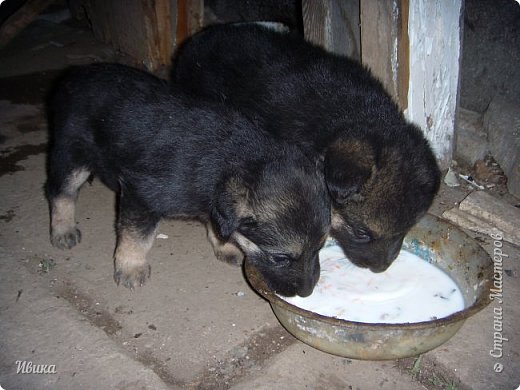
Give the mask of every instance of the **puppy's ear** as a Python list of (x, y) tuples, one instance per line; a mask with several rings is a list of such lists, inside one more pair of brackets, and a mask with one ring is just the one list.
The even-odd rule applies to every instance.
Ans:
[(231, 234), (237, 230), (241, 222), (245, 218), (249, 218), (252, 214), (250, 208), (250, 189), (245, 185), (243, 180), (238, 175), (231, 175), (220, 181), (217, 185), (210, 211), (210, 220), (214, 230), (222, 241), (226, 241), (230, 239)]
[(340, 204), (344, 204), (361, 191), (362, 187), (371, 176), (376, 167), (376, 163), (375, 152), (370, 143), (366, 140), (353, 139), (349, 140), (339, 139), (328, 148), (325, 157), (325, 180), (330, 194), (333, 200)]

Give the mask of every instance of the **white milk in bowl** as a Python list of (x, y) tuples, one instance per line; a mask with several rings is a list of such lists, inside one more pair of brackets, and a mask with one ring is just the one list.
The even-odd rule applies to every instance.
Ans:
[(288, 302), (303, 309), (330, 317), (352, 321), (368, 323), (412, 323), (426, 321), (444, 317), (464, 309), (464, 299), (458, 285), (442, 270), (413, 254), (402, 250), (397, 258), (385, 272), (376, 274), (367, 269), (355, 266), (347, 259), (339, 246), (333, 242), (328, 242), (326, 247), (320, 251), (320, 259), (321, 269), (320, 278), (312, 294), (307, 297), (280, 297)]

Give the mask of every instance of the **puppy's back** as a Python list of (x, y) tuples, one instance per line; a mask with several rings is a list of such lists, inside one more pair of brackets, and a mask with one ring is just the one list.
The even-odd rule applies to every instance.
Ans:
[[(78, 165), (86, 166), (110, 188), (117, 190), (120, 182), (134, 183), (137, 188), (143, 181), (168, 183), (173, 189), (202, 180), (208, 189), (214, 187), (225, 165), (236, 171), (254, 176), (259, 175), (269, 162), (284, 161), (292, 168), (301, 167), (312, 167), (312, 163), (296, 147), (275, 141), (266, 133), (258, 129), (245, 117), (223, 105), (187, 96), (181, 90), (171, 90), (164, 81), (139, 70), (116, 64), (98, 64), (71, 68), (59, 80), (50, 101), (52, 133), (51, 158), (60, 158), (53, 150), (67, 150), (73, 153)], [(186, 200), (197, 200), (191, 192), (186, 191)]]
[[(49, 102), (49, 109), (52, 121), (59, 125), (66, 121), (83, 122), (88, 120), (91, 126), (96, 124), (96, 120), (102, 122), (112, 116), (114, 123), (118, 118), (113, 118), (119, 115), (131, 118), (142, 115), (150, 105), (160, 101), (169, 95), (165, 82), (145, 72), (126, 66), (115, 64), (97, 64), (93, 65), (72, 67), (65, 71), (57, 81), (50, 95)], [(121, 111), (127, 109), (126, 113)]]

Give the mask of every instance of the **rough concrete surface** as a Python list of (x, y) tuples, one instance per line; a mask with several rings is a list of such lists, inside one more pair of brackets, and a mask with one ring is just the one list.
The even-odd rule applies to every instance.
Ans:
[(520, 196), (520, 160), (518, 153), (520, 146), (520, 66), (520, 4), (516, 0), (465, 0), (463, 48), (461, 75), (460, 107), (484, 115), (483, 130), (479, 125), (471, 129), (462, 127), (457, 134), (456, 157), (463, 162), (468, 162), (472, 165), (483, 151), (484, 144), (477, 141), (482, 135), (482, 129), (489, 139), (488, 150), (500, 165), (508, 178), (508, 190), (516, 196)]
[(484, 191), (474, 191), (467, 196), (458, 206), (452, 209), (446, 211), (441, 215), (447, 219), (464, 228), (489, 235), (499, 231), (504, 240), (518, 246), (520, 245), (520, 209), (506, 203), (492, 195)]
[(492, 154), (500, 165), (508, 178), (507, 185), (510, 193), (520, 198), (520, 156), (519, 152), (520, 148), (520, 98), (516, 101), (512, 101), (503, 96), (495, 96), (484, 116), (484, 124), (489, 135), (489, 146)]
[(482, 119), (482, 115), (475, 112), (463, 109), (459, 109), (457, 113), (456, 128), (456, 149), (454, 152), (454, 158), (460, 165), (468, 167), (473, 167), (476, 161), (484, 159), (489, 152), (489, 147), (487, 139), (487, 133), (483, 130)]
[(461, 81), (460, 104), (464, 108), (481, 113), (485, 112), (490, 103), (496, 95), (506, 95), (510, 101), (520, 102), (520, 69), (517, 65), (520, 61), (520, 6), (516, 0), (465, 0), (463, 47), (463, 53), (461, 67)]
[[(47, 131), (42, 100), (53, 73), (49, 64), (59, 62), (64, 66), (97, 50), (103, 50), (107, 59), (116, 59), (115, 54), (77, 41), (62, 46), (59, 37), (51, 38), (57, 45), (31, 47), (42, 34), (38, 27), (32, 34), (30, 28), (0, 54), (0, 122), (0, 387), (7, 389), (310, 389), (516, 389), (520, 383), (520, 333), (518, 329), (520, 289), (519, 248), (503, 243), (503, 301), (496, 301), (466, 323), (455, 337), (438, 348), (417, 358), (383, 362), (356, 361), (326, 354), (300, 343), (280, 326), (268, 304), (251, 290), (240, 270), (219, 262), (214, 257), (203, 226), (195, 222), (163, 221), (158, 231), (168, 238), (157, 238), (149, 256), (152, 266), (152, 278), (145, 286), (132, 291), (116, 286), (112, 278), (113, 266), (111, 259), (115, 243), (115, 195), (97, 181), (83, 187), (78, 201), (77, 220), (83, 235), (82, 243), (70, 251), (59, 251), (49, 244), (48, 208), (44, 194)], [(464, 198), (469, 190), (464, 186), (458, 188), (443, 188), (431, 211), (438, 215)], [(501, 333), (505, 339), (500, 359), (490, 356), (494, 341), (494, 314), (497, 306), (502, 308)], [(55, 373), (39, 374), (17, 373), (17, 361), (49, 366)], [(492, 253), (497, 244), (490, 237), (472, 234)], [(32, 47), (36, 51), (28, 64), (26, 55)], [(496, 362), (504, 365), (501, 373), (494, 372)], [(69, 50), (79, 57), (66, 57)]]

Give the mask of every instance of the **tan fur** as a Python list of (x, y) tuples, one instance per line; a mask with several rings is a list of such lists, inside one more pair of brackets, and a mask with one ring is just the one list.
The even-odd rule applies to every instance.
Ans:
[(62, 192), (62, 195), (51, 200), (51, 243), (55, 246), (62, 249), (70, 248), (77, 244), (81, 239), (81, 235), (79, 231), (76, 227), (75, 216), (75, 206), (78, 190), (88, 178), (91, 172), (83, 168), (72, 172), (68, 178), (65, 187)]
[(246, 255), (254, 253), (260, 253), (262, 252), (260, 248), (253, 242), (241, 234), (237, 232), (234, 232), (231, 237), (232, 240), (237, 243), (237, 244), (242, 250)]
[(239, 266), (242, 264), (244, 256), (241, 250), (237, 246), (230, 242), (223, 242), (219, 240), (214, 231), (211, 223), (206, 223), (208, 240), (209, 240), (213, 247), (214, 253), (218, 260), (219, 260), (232, 265)]
[(51, 233), (52, 237), (60, 236), (75, 228), (75, 199), (68, 197), (61, 197), (53, 199), (51, 206)]
[(128, 282), (136, 280), (142, 285), (150, 275), (150, 267), (147, 263), (146, 256), (152, 246), (154, 239), (155, 231), (150, 234), (146, 237), (142, 237), (129, 229), (120, 229), (117, 246), (114, 257), (116, 273), (120, 278), (117, 282), (121, 282), (128, 287), (133, 287), (132, 285), (127, 286)]
[(83, 185), (90, 175), (90, 171), (84, 168), (82, 168), (72, 172), (70, 176), (67, 179), (67, 183), (66, 187), (63, 192), (70, 194), (76, 194), (80, 187)]

